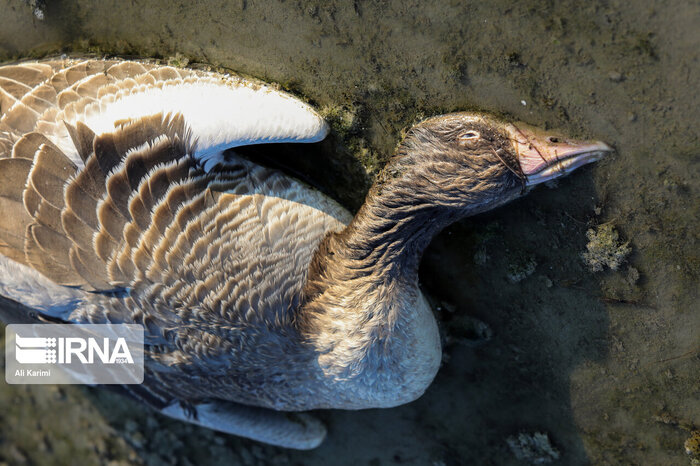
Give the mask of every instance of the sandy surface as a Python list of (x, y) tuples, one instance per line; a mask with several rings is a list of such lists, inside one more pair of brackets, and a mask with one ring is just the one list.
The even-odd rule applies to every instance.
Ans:
[[(311, 101), (330, 115), (335, 131), (328, 141), (303, 151), (288, 147), (286, 164), (352, 208), (357, 207), (374, 174), (392, 152), (403, 130), (422, 117), (458, 109), (482, 109), (577, 136), (602, 139), (616, 147), (617, 155), (497, 211), (451, 226), (433, 242), (422, 262), (422, 280), (436, 307), (446, 341), (444, 366), (425, 396), (410, 405), (389, 410), (319, 412), (329, 427), (329, 439), (312, 452), (285, 451), (167, 420), (109, 392), (81, 387), (0, 386), (0, 461), (9, 464), (419, 464), (522, 464), (508, 446), (507, 437), (544, 431), (560, 454), (559, 464), (690, 465), (682, 444), (700, 424), (700, 254), (700, 149), (698, 125), (700, 120), (700, 3), (657, 1), (466, 2), (458, 1), (245, 1), (173, 2), (50, 0), (40, 21), (22, 0), (0, 0), (0, 61), (62, 53), (151, 57), (206, 64), (276, 82)], [(610, 222), (633, 250), (619, 270), (590, 273), (581, 257), (590, 227)], [(479, 338), (474, 328), (486, 329), (491, 339)]]

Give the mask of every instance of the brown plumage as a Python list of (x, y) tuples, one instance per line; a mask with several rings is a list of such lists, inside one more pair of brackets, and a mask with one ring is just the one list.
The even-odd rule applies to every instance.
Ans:
[[(146, 375), (144, 385), (124, 387), (126, 392), (172, 416), (263, 441), (299, 448), (315, 447), (326, 433), (321, 425), (306, 416), (296, 423), (272, 410), (299, 411), (308, 409), (386, 407), (408, 402), (423, 393), (437, 371), (441, 353), (435, 320), (418, 286), (417, 271), (422, 252), (436, 233), (456, 219), (496, 207), (522, 194), (524, 187), (559, 176), (601, 156), (610, 149), (602, 143), (548, 142), (537, 131), (482, 115), (452, 114), (427, 120), (412, 129), (380, 176), (354, 219), (336, 203), (290, 177), (221, 151), (237, 145), (259, 142), (320, 140), (328, 130), (312, 109), (286, 95), (247, 80), (135, 62), (67, 60), (0, 67), (0, 214), (0, 293), (37, 309), (41, 318), (77, 323), (139, 323), (146, 331)], [(179, 403), (193, 407), (199, 417), (189, 419)], [(206, 120), (209, 113), (232, 121)]]

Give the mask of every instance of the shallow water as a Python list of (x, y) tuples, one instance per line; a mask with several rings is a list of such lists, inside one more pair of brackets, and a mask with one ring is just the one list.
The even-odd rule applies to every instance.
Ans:
[[(335, 127), (330, 140), (309, 149), (283, 148), (288, 166), (352, 208), (358, 206), (374, 174), (394, 149), (403, 130), (422, 117), (454, 110), (479, 109), (555, 129), (569, 135), (606, 140), (618, 154), (496, 211), (451, 226), (434, 241), (423, 260), (421, 272), (426, 291), (434, 301), (446, 341), (444, 364), (433, 385), (419, 401), (397, 409), (319, 413), (329, 427), (328, 441), (312, 452), (289, 452), (170, 421), (106, 391), (75, 387), (0, 385), (0, 461), (13, 464), (123, 464), (518, 464), (505, 439), (521, 432), (545, 432), (561, 455), (560, 464), (690, 464), (682, 443), (700, 424), (700, 306), (697, 299), (700, 274), (700, 149), (698, 125), (700, 114), (700, 6), (697, 2), (649, 1), (472, 2), (454, 1), (236, 1), (230, 2), (50, 1), (40, 21), (22, 0), (2, 0), (0, 7), (0, 61), (65, 53), (167, 58), (230, 70), (278, 83), (321, 107)], [(633, 251), (619, 270), (591, 273), (581, 259), (589, 227), (611, 222)], [(514, 284), (508, 274), (534, 260), (535, 272)], [(472, 318), (487, 325), (493, 335), (488, 341), (474, 337)]]

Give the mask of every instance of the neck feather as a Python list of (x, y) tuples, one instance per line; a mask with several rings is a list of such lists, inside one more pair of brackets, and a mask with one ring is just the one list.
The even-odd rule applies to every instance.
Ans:
[(341, 256), (354, 276), (380, 275), (383, 282), (397, 280), (412, 284), (416, 282), (419, 263), (425, 249), (435, 235), (455, 219), (446, 209), (431, 205), (406, 204), (406, 199), (396, 199), (396, 193), (373, 189), (363, 206), (353, 220), (343, 232), (329, 239), (329, 245), (335, 246), (334, 254)]
[(331, 234), (323, 240), (311, 263), (303, 294), (301, 321), (317, 330), (323, 330), (312, 323), (323, 326), (339, 319), (346, 323), (339, 326), (350, 329), (360, 324), (367, 331), (369, 324), (375, 324), (390, 333), (404, 310), (419, 297), (418, 278), (418, 268), (423, 252), (435, 235), (457, 218), (456, 213), (446, 208), (427, 203), (411, 202), (412, 197), (401, 186), (411, 184), (394, 180), (386, 184), (373, 186), (365, 202), (353, 220), (342, 232)]

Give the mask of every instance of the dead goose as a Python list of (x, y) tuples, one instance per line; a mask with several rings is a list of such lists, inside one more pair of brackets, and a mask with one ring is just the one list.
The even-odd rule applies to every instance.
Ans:
[(497, 207), (523, 194), (531, 186), (568, 173), (611, 150), (606, 144), (552, 138), (537, 130), (484, 115), (457, 113), (432, 118), (412, 127), (354, 218), (340, 205), (284, 174), (256, 165), (224, 150), (246, 144), (287, 141), (312, 142), (325, 138), (327, 126), (311, 107), (273, 88), (235, 77), (128, 61), (60, 60), (0, 67), (0, 263), (0, 294), (37, 310), (37, 318), (82, 323), (143, 323), (148, 341), (145, 382), (140, 386), (124, 386), (125, 391), (170, 416), (288, 448), (314, 448), (325, 438), (325, 428), (312, 417), (279, 412), (329, 408), (354, 409), (397, 406), (420, 397), (437, 373), (441, 353), (436, 321), (418, 286), (417, 271), (422, 252), (436, 233), (458, 219)]

